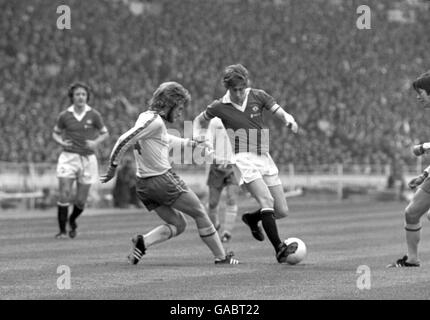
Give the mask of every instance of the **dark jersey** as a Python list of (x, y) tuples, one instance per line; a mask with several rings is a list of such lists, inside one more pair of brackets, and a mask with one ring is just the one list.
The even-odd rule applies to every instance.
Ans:
[(101, 116), (99, 112), (91, 108), (87, 110), (83, 118), (79, 121), (75, 116), (71, 107), (59, 114), (56, 126), (60, 131), (58, 132), (63, 134), (65, 140), (71, 140), (73, 144), (71, 147), (63, 147), (64, 151), (86, 155), (94, 154), (94, 151), (86, 146), (86, 140), (94, 140), (102, 133), (107, 132)]
[(251, 152), (259, 154), (263, 154), (269, 151), (269, 130), (263, 120), (263, 109), (271, 109), (276, 103), (274, 99), (263, 90), (254, 89), (250, 89), (248, 96), (246, 105), (243, 111), (239, 110), (232, 104), (223, 99), (213, 101), (207, 108), (203, 114), (207, 121), (217, 116), (221, 119), (229, 137), (235, 153), (244, 152)]

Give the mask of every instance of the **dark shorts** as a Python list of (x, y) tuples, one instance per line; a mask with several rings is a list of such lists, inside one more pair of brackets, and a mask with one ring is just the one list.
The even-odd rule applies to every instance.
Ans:
[(188, 192), (188, 188), (184, 181), (173, 171), (169, 170), (164, 174), (147, 178), (141, 178), (137, 177), (136, 186), (136, 190), (138, 197), (149, 211), (153, 210), (162, 205), (171, 206), (178, 198), (183, 193)]
[(211, 164), (208, 176), (207, 183), (208, 187), (221, 188), (230, 185), (239, 185), (238, 170), (234, 165), (230, 164), (225, 167), (219, 164)]
[(430, 194), (430, 179), (429, 177), (424, 180), (424, 182), (418, 187), (420, 188), (426, 192)]

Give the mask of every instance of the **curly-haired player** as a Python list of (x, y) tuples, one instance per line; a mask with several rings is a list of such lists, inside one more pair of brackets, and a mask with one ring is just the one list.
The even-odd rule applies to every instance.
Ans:
[(129, 147), (134, 146), (134, 151), (137, 167), (137, 178), (136, 187), (138, 196), (149, 211), (154, 210), (165, 223), (144, 234), (139, 234), (132, 238), (133, 248), (129, 258), (130, 263), (137, 264), (150, 246), (165, 241), (182, 233), (186, 227), (186, 222), (183, 212), (195, 220), (200, 237), (209, 248), (215, 257), (215, 264), (237, 264), (238, 260), (234, 259), (232, 253), (226, 254), (218, 234), (199, 199), (195, 194), (172, 169), (169, 160), (169, 145), (177, 144), (197, 146), (199, 145), (206, 146), (206, 142), (199, 142), (188, 139), (184, 139), (168, 134), (164, 121), (175, 122), (181, 115), (184, 108), (188, 105), (190, 98), (188, 91), (181, 85), (175, 82), (166, 82), (161, 84), (154, 93), (149, 105), (149, 109), (139, 115), (134, 127), (129, 130), (118, 139), (111, 153), (109, 169), (105, 175), (101, 177), (101, 182), (105, 183), (114, 177), (117, 165), (119, 164), (124, 153)]

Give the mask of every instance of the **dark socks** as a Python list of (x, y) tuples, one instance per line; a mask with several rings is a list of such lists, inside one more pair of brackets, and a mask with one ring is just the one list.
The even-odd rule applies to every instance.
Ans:
[(62, 205), (58, 204), (58, 221), (60, 232), (65, 233), (66, 233), (66, 227), (68, 215), (68, 205)]
[(259, 209), (253, 212), (249, 212), (249, 216), (247, 217), (252, 221), (250, 222), (255, 223), (257, 224), (261, 219), (262, 221), (261, 210), (262, 209)]
[(260, 210), (262, 223), (263, 228), (269, 239), (275, 249), (275, 251), (278, 251), (278, 248), (281, 243), (280, 236), (279, 238), (278, 230), (274, 215), (274, 209), (262, 209)]
[(70, 221), (73, 223), (75, 223), (76, 219), (80, 216), (83, 211), (83, 208), (80, 208), (75, 205), (74, 206), (73, 211), (70, 217)]

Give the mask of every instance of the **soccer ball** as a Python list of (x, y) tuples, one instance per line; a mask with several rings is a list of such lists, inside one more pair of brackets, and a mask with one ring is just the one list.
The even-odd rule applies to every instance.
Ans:
[(305, 259), (307, 252), (306, 246), (304, 242), (301, 239), (292, 237), (285, 240), (284, 243), (287, 245), (292, 244), (290, 243), (296, 242), (298, 246), (296, 252), (292, 254), (288, 255), (287, 259), (286, 257), (286, 262), (291, 265), (294, 265), (299, 263), (303, 260)]

